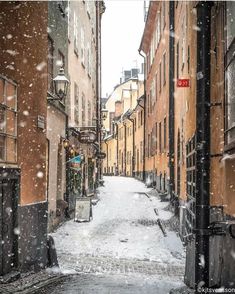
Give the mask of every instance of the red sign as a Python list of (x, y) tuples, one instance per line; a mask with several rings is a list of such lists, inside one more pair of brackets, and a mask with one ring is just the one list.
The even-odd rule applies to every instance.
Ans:
[(178, 79), (177, 82), (177, 87), (189, 87), (190, 85), (190, 80), (188, 79)]

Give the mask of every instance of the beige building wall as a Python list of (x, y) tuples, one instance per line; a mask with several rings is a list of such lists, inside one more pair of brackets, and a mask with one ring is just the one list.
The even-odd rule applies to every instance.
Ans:
[(115, 136), (111, 136), (102, 142), (102, 152), (106, 153), (106, 157), (103, 161), (103, 174), (112, 175), (116, 175), (117, 161), (117, 140), (113, 137)]
[(52, 105), (48, 105), (47, 110), (47, 135), (48, 143), (49, 167), (49, 178), (48, 195), (51, 197), (48, 197), (48, 212), (49, 220), (48, 218), (49, 230), (50, 230), (57, 225), (58, 220), (57, 218), (61, 212), (57, 210), (58, 206), (58, 200), (64, 200), (64, 194), (66, 191), (66, 172), (65, 161), (66, 163), (65, 154), (65, 150), (63, 146), (63, 140), (65, 137), (65, 130), (66, 118), (64, 114)]
[(69, 21), (68, 30), (69, 45), (68, 48), (68, 68), (70, 80), (70, 92), (69, 115), (69, 126), (77, 127), (88, 126), (95, 126), (96, 92), (96, 58), (95, 60), (96, 52), (95, 50), (96, 46), (96, 21), (96, 5), (95, 1), (69, 1), (68, 14)]
[(114, 91), (112, 93), (106, 103), (106, 109), (108, 110), (108, 114), (107, 117), (104, 121), (104, 126), (107, 132), (110, 132), (111, 130), (110, 128), (112, 119), (114, 118), (112, 116), (115, 112), (115, 102), (117, 101), (121, 101), (122, 103), (122, 111), (123, 115), (128, 109), (134, 109), (137, 103), (137, 98), (141, 96), (141, 93), (145, 92), (144, 91), (144, 82), (137, 79), (131, 79), (115, 87)]

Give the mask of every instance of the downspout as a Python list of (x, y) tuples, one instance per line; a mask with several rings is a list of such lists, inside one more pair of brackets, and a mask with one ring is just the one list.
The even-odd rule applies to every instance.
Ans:
[[(99, 90), (99, 49), (99, 17), (100, 19), (99, 10), (99, 5), (100, 5), (99, 1), (97, 2), (96, 3), (96, 131), (98, 144), (99, 146), (98, 153), (100, 153), (101, 147), (100, 125), (101, 123), (100, 99)], [(98, 185), (100, 178), (101, 180), (100, 168), (99, 170), (101, 160), (98, 157), (96, 160), (97, 175), (96, 173), (96, 188)]]
[(174, 24), (175, 21), (174, 16), (174, 8), (175, 4), (174, 0), (169, 2), (170, 7), (169, 20), (169, 28), (170, 32), (169, 39), (169, 123), (169, 166), (170, 180), (169, 184), (170, 194), (171, 201), (175, 200), (174, 199), (175, 182), (174, 175), (174, 138), (175, 134), (174, 133), (175, 129), (174, 122), (174, 99), (175, 83), (174, 78), (175, 64), (175, 60), (174, 53), (175, 55), (174, 44), (174, 29), (175, 31)]
[[(145, 68), (144, 75), (144, 107), (140, 106), (143, 108), (144, 114), (143, 134), (143, 182), (145, 182), (146, 178), (146, 173), (145, 169), (146, 165), (146, 152), (145, 148), (146, 142), (146, 70)], [(146, 58), (141, 52), (141, 50), (139, 50), (139, 55), (143, 57), (144, 59), (144, 64), (146, 68)]]
[(132, 123), (132, 131), (133, 129), (132, 138), (132, 146), (133, 144), (132, 149), (132, 175), (134, 178), (135, 162), (135, 151), (134, 153), (135, 149), (135, 124), (134, 120), (129, 117), (127, 117), (129, 121), (130, 120)]
[(124, 124), (124, 141), (125, 139), (124, 144), (124, 148), (125, 152), (124, 150), (125, 157), (124, 164), (124, 176), (126, 176), (126, 157), (127, 159), (126, 154), (127, 145), (126, 142), (126, 125), (124, 122), (123, 126)]
[(115, 124), (116, 128), (116, 138), (117, 142), (116, 147), (116, 151), (117, 165), (117, 173), (119, 176), (119, 155), (118, 151), (119, 147), (119, 134), (118, 129), (118, 125), (117, 123)]
[(196, 293), (198, 291), (198, 287), (209, 288), (209, 234), (208, 229), (210, 222), (210, 61), (211, 13), (211, 8), (214, 2), (198, 1), (197, 7), (197, 25), (198, 29), (197, 34), (197, 90), (196, 97), (197, 101), (196, 114), (196, 172), (196, 216), (195, 239), (195, 281)]
[(104, 141), (106, 145), (106, 163), (107, 175), (108, 173), (108, 161), (109, 157), (108, 148), (108, 144), (106, 140)]
[[(65, 210), (65, 217), (70, 218), (70, 214), (69, 213), (70, 207), (69, 203), (71, 202), (69, 200), (70, 196), (70, 174), (69, 153), (67, 149), (65, 149), (65, 156), (66, 164), (65, 162), (66, 170), (66, 189), (65, 198), (64, 200), (66, 201), (68, 205), (66, 209)], [(66, 139), (69, 140), (69, 133), (68, 118), (68, 114), (66, 114)]]

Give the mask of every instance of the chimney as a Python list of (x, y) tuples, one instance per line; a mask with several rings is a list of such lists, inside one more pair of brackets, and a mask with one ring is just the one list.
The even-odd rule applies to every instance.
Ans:
[(115, 117), (117, 117), (121, 116), (122, 112), (123, 112), (122, 109), (122, 102), (120, 101), (116, 101), (115, 104)]

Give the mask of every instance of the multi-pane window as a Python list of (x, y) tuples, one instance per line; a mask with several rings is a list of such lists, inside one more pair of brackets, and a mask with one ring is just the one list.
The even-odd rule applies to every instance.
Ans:
[(187, 61), (188, 67), (188, 74), (190, 71), (190, 46), (188, 46), (188, 57)]
[(88, 64), (87, 68), (89, 77), (91, 78), (91, 66), (92, 68), (91, 61), (91, 51), (90, 46), (88, 46), (87, 51), (87, 66)]
[(88, 125), (91, 126), (92, 114), (91, 106), (91, 102), (89, 100), (88, 103)]
[(155, 79), (155, 95), (156, 95), (155, 99), (157, 102), (158, 90), (158, 75), (156, 72)]
[(53, 64), (54, 52), (54, 48), (52, 39), (48, 36), (48, 91), (52, 93), (53, 93)]
[(84, 66), (85, 66), (85, 35), (84, 30), (81, 26), (81, 61)]
[(177, 43), (176, 52), (176, 76), (178, 80), (179, 77), (179, 42)]
[(161, 92), (162, 82), (162, 68), (161, 70), (162, 67), (160, 62), (159, 67), (159, 92)]
[(159, 124), (155, 123), (155, 129), (156, 143), (156, 147), (155, 150), (156, 148), (156, 152), (157, 154), (158, 140), (158, 125)]
[(166, 1), (163, 1), (162, 4), (162, 24), (163, 30), (164, 30), (166, 23)]
[(140, 162), (144, 161), (143, 160), (143, 141), (141, 141), (140, 144)]
[(226, 143), (230, 145), (234, 144), (235, 147), (235, 82), (234, 84), (235, 76), (235, 57), (234, 53), (235, 47), (235, 23), (234, 19), (235, 11), (235, 2), (229, 0), (226, 4), (226, 24), (227, 29), (226, 48), (226, 64), (225, 73), (226, 81), (225, 79), (226, 87), (226, 116), (227, 118)]
[(59, 66), (63, 68), (65, 67), (65, 58), (62, 52), (59, 50), (58, 53), (58, 62), (57, 60), (58, 66)]
[(86, 124), (86, 102), (84, 93), (82, 93), (82, 116), (81, 114), (82, 120), (82, 125), (85, 126)]
[(1, 76), (0, 77), (0, 161), (11, 163), (16, 163), (17, 159), (17, 140), (16, 142), (17, 136), (17, 85)]
[(67, 8), (67, 12), (68, 26), (68, 39), (71, 40), (71, 30), (70, 26), (71, 22), (71, 5), (70, 0), (68, 0), (67, 5), (68, 5)]
[(151, 138), (149, 133), (148, 136), (148, 157), (150, 157), (150, 151), (151, 145), (150, 147), (151, 143)]
[(167, 142), (166, 133), (167, 127), (166, 122), (166, 118), (164, 118), (164, 150), (166, 150), (166, 140)]
[(164, 53), (163, 58), (163, 85), (165, 85), (166, 81), (166, 53)]
[(76, 83), (74, 83), (74, 116), (75, 124), (78, 125), (79, 123), (79, 91), (78, 87)]
[(159, 151), (161, 154), (162, 150), (162, 134), (161, 125), (161, 121), (159, 124)]
[(78, 20), (75, 10), (74, 12), (74, 51), (77, 55), (78, 53)]
[(158, 16), (157, 20), (156, 29), (155, 35), (156, 33), (155, 38), (156, 44), (156, 48), (157, 48), (160, 41), (161, 33), (161, 24), (160, 13), (158, 13), (157, 18)]

